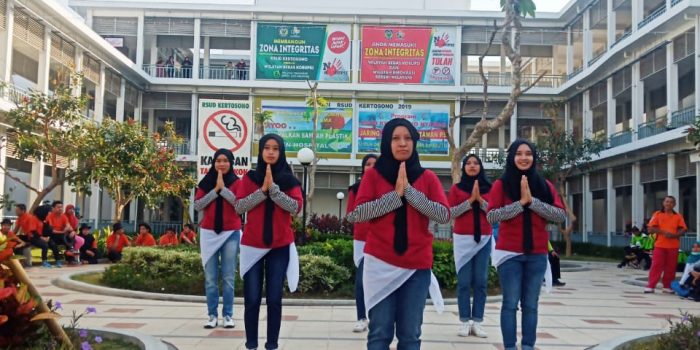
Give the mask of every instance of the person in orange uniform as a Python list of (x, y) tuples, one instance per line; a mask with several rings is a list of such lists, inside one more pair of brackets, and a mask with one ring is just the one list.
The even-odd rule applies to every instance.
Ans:
[(687, 230), (686, 224), (682, 216), (673, 210), (676, 204), (676, 199), (672, 196), (665, 196), (663, 203), (663, 209), (654, 213), (652, 218), (649, 223), (648, 227), (651, 234), (657, 234), (657, 238), (654, 246), (652, 264), (649, 274), (648, 284), (643, 293), (653, 293), (660, 279), (663, 285), (663, 293), (674, 294), (671, 288), (671, 284), (675, 277), (676, 267), (678, 256), (678, 252), (680, 245), (680, 238)]
[(143, 223), (139, 225), (139, 233), (134, 241), (134, 246), (156, 246), (156, 241), (152, 234), (151, 228), (147, 223)]
[(63, 203), (60, 201), (54, 201), (51, 205), (51, 211), (46, 218), (45, 221), (51, 228), (52, 232), (50, 238), (57, 246), (65, 245), (67, 250), (72, 250), (73, 246), (67, 239), (66, 235), (75, 229), (70, 225), (69, 219), (63, 211)]
[(176, 234), (174, 229), (170, 228), (167, 228), (163, 236), (160, 237), (159, 244), (161, 246), (177, 246), (179, 242)]
[(35, 215), (28, 212), (25, 204), (17, 204), (15, 207), (15, 214), (18, 216), (15, 224), (15, 233), (21, 238), (31, 243), (32, 246), (41, 248), (42, 267), (47, 268), (51, 268), (52, 266), (48, 261), (48, 250), (51, 249), (54, 255), (54, 259), (56, 260), (56, 267), (61, 267), (62, 265), (59, 259), (59, 254), (57, 246), (55, 244), (48, 236), (42, 238), (43, 224)]
[(196, 233), (192, 224), (185, 224), (183, 228), (183, 230), (180, 235), (180, 243), (185, 244), (193, 245), (197, 245), (197, 242)]
[(130, 243), (129, 239), (124, 232), (124, 230), (121, 223), (115, 223), (112, 227), (112, 233), (107, 239), (106, 244), (108, 252), (107, 256), (110, 261), (114, 263), (120, 261), (122, 257), (122, 252), (124, 247), (128, 247)]

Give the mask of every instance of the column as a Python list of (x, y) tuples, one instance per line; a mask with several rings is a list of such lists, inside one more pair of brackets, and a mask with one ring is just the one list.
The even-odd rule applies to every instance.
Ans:
[(643, 204), (644, 198), (644, 191), (643, 186), (641, 183), (641, 167), (639, 162), (635, 162), (632, 166), (632, 220), (633, 224), (641, 228), (644, 222), (644, 208)]
[[(40, 191), (44, 189), (44, 180), (43, 182), (45, 171), (45, 163), (40, 160), (36, 160), (32, 162), (30, 178), (30, 185)], [(32, 191), (28, 191), (29, 193), (29, 197), (27, 203), (27, 207), (29, 208), (37, 197), (36, 193)]]
[[(361, 28), (360, 24), (356, 23), (353, 26), (352, 62), (351, 63), (352, 67), (351, 72), (352, 79), (350, 80), (355, 84), (359, 83), (359, 79), (361, 66), (361, 62), (360, 61), (361, 57), (360, 53), (361, 49), (361, 39), (360, 41), (361, 33)], [(461, 29), (459, 32), (461, 33)]]
[[(455, 86), (461, 86), (461, 56), (462, 58), (461, 50), (462, 44), (461, 46), (462, 40), (462, 27), (458, 25), (455, 29), (456, 36), (455, 41), (456, 45), (455, 46), (455, 57), (457, 58), (458, 66), (455, 72), (453, 72), (455, 81)], [(361, 46), (357, 45), (359, 46), (354, 46), (359, 48)]]
[(607, 44), (609, 48), (615, 41), (616, 18), (616, 14), (613, 8), (613, 0), (607, 0)]
[(199, 78), (201, 79), (209, 79), (210, 77), (209, 68), (210, 70), (210, 37), (205, 35), (203, 44), (204, 48), (204, 55), (203, 59), (204, 75)]
[[(82, 48), (76, 46), (74, 58), (76, 72), (80, 72), (84, 71), (83, 66), (83, 53)], [(77, 86), (73, 86), (72, 88), (72, 92), (73, 96), (80, 96), (82, 92), (82, 86), (83, 82), (81, 81), (80, 81)]]
[(116, 102), (116, 121), (122, 122), (124, 121), (125, 107), (126, 84), (126, 80), (123, 78), (121, 78), (120, 85), (120, 90), (119, 95)]
[(40, 52), (38, 66), (38, 90), (45, 93), (49, 92), (50, 67), (50, 63), (51, 57), (50, 53), (51, 49), (51, 31), (49, 27), (44, 27), (44, 45), (42, 51)]
[(139, 13), (137, 20), (137, 42), (136, 61), (136, 65), (140, 70), (143, 67), (145, 43), (144, 38), (144, 13)]
[(568, 75), (572, 73), (574, 69), (574, 48), (572, 44), (572, 27), (568, 25), (567, 30), (567, 35), (566, 58), (566, 74)]
[(583, 106), (583, 138), (590, 138), (593, 129), (592, 114), (590, 107), (590, 90), (586, 90), (583, 94), (582, 98)]
[(93, 222), (95, 227), (92, 228), (97, 228), (100, 218), (100, 214), (101, 210), (100, 209), (101, 204), (100, 197), (101, 189), (95, 182), (91, 186), (91, 194), (89, 198), (89, 207), (90, 207), (88, 219)]
[(155, 110), (151, 109), (148, 109), (148, 130), (151, 132), (155, 131)]
[[(249, 74), (249, 80), (256, 80), (257, 60), (256, 50), (257, 44), (256, 45), (257, 39), (257, 21), (251, 21), (251, 42), (253, 47), (250, 51), (251, 53), (249, 69), (250, 69)], [(357, 50), (352, 50), (355, 51)]]
[[(696, 205), (696, 240), (700, 240), (700, 206)], [(697, 162), (692, 165), (696, 167), (696, 174), (700, 174), (700, 162)], [(696, 189), (700, 189), (700, 176), (696, 176)], [(696, 190), (696, 203), (700, 203), (700, 191)], [(697, 61), (697, 56), (696, 58), (696, 63)], [(696, 30), (697, 32), (697, 28), (696, 26)]]
[(86, 25), (91, 28), (94, 26), (92, 26), (93, 22), (93, 10), (91, 9), (87, 9), (86, 12)]
[(592, 205), (593, 201), (592, 193), (590, 190), (590, 174), (586, 174), (582, 176), (583, 182), (583, 241), (588, 243), (588, 238), (589, 232), (593, 231)]
[(137, 105), (134, 112), (134, 120), (139, 122), (142, 120), (143, 110), (142, 112), (143, 104), (143, 92), (139, 91), (138, 90)]
[(564, 110), (565, 114), (564, 118), (565, 122), (565, 129), (568, 133), (573, 131), (573, 124), (571, 120), (571, 112), (570, 101), (569, 103), (568, 101), (564, 103)]
[(505, 126), (502, 126), (498, 128), (498, 144), (499, 150), (505, 150), (507, 146), (505, 140)]
[[(644, 82), (640, 78), (641, 74), (640, 69), (640, 62), (635, 62), (632, 67), (632, 79), (631, 94), (632, 102), (631, 100), (632, 112), (632, 129), (638, 130), (639, 124), (643, 123), (644, 99)], [(637, 141), (638, 134), (633, 132), (633, 141)]]
[[(4, 169), (6, 169), (7, 161), (7, 141), (5, 140), (1, 140), (0, 142), (2, 146), (1, 148), (0, 146), (0, 166)], [(5, 175), (1, 175), (0, 178), (0, 195), (4, 195), (5, 194), (4, 189), (5, 179)]]
[(616, 231), (616, 196), (615, 189), (613, 186), (613, 169), (608, 167), (607, 172), (607, 191), (606, 189), (607, 198), (607, 246), (611, 246), (612, 243), (611, 234)]
[(666, 47), (666, 61), (667, 65), (666, 70), (666, 82), (667, 104), (667, 123), (670, 125), (672, 114), (678, 110), (678, 65), (674, 63), (673, 42), (672, 40)]
[[(696, 86), (694, 95), (695, 97), (695, 101), (696, 115), (700, 113), (700, 90), (697, 82), (700, 82), (700, 57), (696, 54), (694, 57), (694, 70)], [(698, 48), (700, 44), (700, 15), (696, 15), (695, 22), (695, 36), (694, 34), (695, 47)], [(700, 189), (700, 187), (697, 188)], [(700, 229), (697, 230), (700, 231)]]
[(518, 108), (517, 103), (514, 107), (514, 109), (513, 114), (510, 119), (510, 138), (511, 142), (517, 139), (517, 114)]
[(631, 2), (631, 9), (632, 7), (631, 14), (632, 26), (632, 31), (634, 31), (638, 30), (638, 26), (639, 22), (643, 19), (643, 9), (644, 1), (642, 0), (634, 0), (632, 1)]
[[(159, 57), (158, 53), (157, 42), (157, 37), (158, 36), (154, 35), (149, 38), (151, 38), (150, 43), (150, 61), (148, 69), (147, 68), (146, 73), (150, 75), (155, 77), (157, 76), (156, 71), (156, 61), (157, 63)], [(166, 57), (162, 59), (165, 61)]]
[(196, 155), (197, 138), (198, 128), (198, 94), (192, 94), (191, 107), (191, 117), (189, 147), (189, 155)]
[[(78, 207), (77, 198), (77, 193), (73, 191), (74, 187), (67, 182), (67, 181), (63, 183), (63, 196), (61, 200), (66, 204), (72, 204)], [(77, 160), (70, 161), (69, 167), (73, 169), (77, 168), (78, 164)]]
[(590, 8), (583, 13), (583, 66), (584, 68), (588, 66), (588, 64), (592, 57), (592, 36), (590, 28)]
[(130, 221), (134, 221), (134, 228), (137, 233), (139, 228), (135, 226), (138, 225), (137, 215), (138, 207), (138, 199), (135, 198), (130, 202), (129, 207), (129, 215)]
[(200, 58), (201, 36), (201, 18), (194, 18), (194, 49), (193, 66), (193, 70), (191, 75), (192, 79), (200, 79)]
[(102, 122), (104, 115), (104, 104), (105, 82), (105, 64), (102, 62), (100, 62), (100, 73), (99, 82), (96, 87), (95, 96), (95, 111), (94, 117), (96, 122)]
[(607, 134), (608, 140), (616, 131), (616, 101), (613, 95), (613, 81), (612, 77), (607, 79)]
[(668, 195), (674, 196), (678, 202), (679, 196), (679, 182), (676, 176), (676, 155), (672, 153), (667, 155), (667, 189)]
[(12, 70), (12, 65), (14, 22), (14, 0), (7, 0), (6, 5), (6, 30), (0, 42), (0, 53), (2, 53), (2, 61), (5, 63), (1, 72), (0, 81), (9, 83), (10, 81)]

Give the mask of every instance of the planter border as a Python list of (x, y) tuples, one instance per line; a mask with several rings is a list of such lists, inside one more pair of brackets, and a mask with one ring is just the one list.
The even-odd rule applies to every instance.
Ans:
[(143, 350), (167, 350), (178, 349), (171, 344), (167, 344), (160, 340), (150, 335), (145, 334), (128, 330), (117, 329), (101, 327), (94, 327), (82, 327), (79, 329), (84, 329), (92, 333), (92, 335), (98, 335), (106, 339), (118, 339), (122, 340), (126, 337), (137, 340), (138, 342), (137, 346)]
[(624, 345), (631, 345), (641, 341), (644, 341), (665, 333), (668, 331), (664, 330), (659, 330), (657, 331), (650, 331), (632, 334), (612, 339), (591, 347), (590, 347), (585, 350), (619, 350)]

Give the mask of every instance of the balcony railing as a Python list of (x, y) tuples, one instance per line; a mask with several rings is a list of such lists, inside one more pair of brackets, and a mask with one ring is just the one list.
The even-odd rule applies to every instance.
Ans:
[(482, 162), (497, 163), (501, 159), (505, 160), (505, 151), (501, 149), (488, 148), (489, 149), (473, 149), (467, 154), (475, 154), (481, 158)]
[(651, 13), (641, 21), (639, 22), (638, 27), (638, 28), (642, 28), (643, 27), (666, 12), (666, 6), (664, 2), (660, 7)]
[(5, 86), (0, 86), (0, 96), (15, 104), (19, 104), (24, 98), (28, 98), (30, 93), (29, 91), (18, 87), (12, 84), (9, 84)]
[(641, 139), (656, 135), (664, 132), (668, 130), (666, 116), (644, 123), (638, 125), (638, 138)]
[(630, 143), (632, 142), (632, 131), (630, 130), (625, 130), (611, 135), (609, 140), (611, 148)]
[(576, 68), (568, 75), (567, 80), (570, 80), (581, 72), (583, 71), (583, 66)]
[(601, 58), (606, 51), (605, 47), (602, 48), (593, 53), (593, 57), (591, 59), (588, 63), (589, 68), (591, 66)]
[(691, 124), (695, 121), (696, 116), (695, 109), (695, 105), (687, 108), (672, 113), (671, 118), (671, 127), (676, 128)]
[(183, 143), (177, 145), (169, 144), (164, 141), (158, 145), (162, 146), (160, 147), (165, 147), (171, 149), (175, 152), (176, 155), (190, 155), (190, 144), (189, 140), (184, 140)]
[[(509, 73), (485, 73), (489, 86), (510, 86), (512, 79), (512, 75)], [(536, 87), (555, 88), (563, 84), (566, 80), (565, 76), (555, 75), (545, 75), (537, 82)], [(462, 85), (483, 85), (483, 82), (479, 73), (468, 72), (470, 73), (462, 73)], [(540, 75), (524, 74), (521, 77), (521, 86), (528, 86), (536, 80)]]
[(683, 0), (672, 0), (671, 3), (671, 7), (672, 7), (680, 3)]
[[(249, 68), (239, 69), (233, 67), (219, 66), (202, 66), (199, 70), (199, 78), (202, 79), (227, 80), (249, 80)], [(144, 71), (151, 76), (161, 78), (171, 78), (190, 79), (192, 78), (193, 68), (189, 67), (185, 68), (165, 67), (167, 66), (147, 64), (142, 66)]]
[(626, 38), (631, 35), (632, 31), (631, 32), (631, 28), (627, 28), (622, 34), (622, 35), (617, 38), (610, 46), (611, 48)]

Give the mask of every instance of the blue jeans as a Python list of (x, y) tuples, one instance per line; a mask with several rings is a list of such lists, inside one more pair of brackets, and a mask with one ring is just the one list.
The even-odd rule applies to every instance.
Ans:
[(223, 295), (223, 306), (222, 313), (224, 317), (228, 316), (233, 317), (234, 288), (237, 259), (240, 237), (240, 230), (234, 232), (212, 257), (206, 263), (204, 268), (205, 274), (205, 289), (208, 311), (208, 315), (218, 316), (219, 290), (219, 270), (221, 270)]
[(538, 302), (541, 288), (546, 270), (547, 254), (538, 254), (536, 255), (520, 255), (507, 260), (498, 267), (499, 278), (503, 295), (502, 308), (500, 317), (501, 329), (505, 350), (515, 350), (517, 341), (516, 328), (516, 312), (519, 302), (522, 309), (522, 350), (534, 350), (538, 317)]
[(289, 245), (278, 248), (272, 249), (251, 268), (244, 276), (244, 302), (245, 306), (244, 319), (246, 334), (246, 348), (253, 349), (258, 347), (258, 321), (262, 296), (263, 276), (265, 281), (267, 313), (267, 341), (264, 349), (277, 349), (282, 313), (282, 296), (286, 272), (289, 262)]
[(362, 259), (356, 271), (355, 286), (355, 295), (356, 303), (357, 319), (358, 321), (367, 318), (366, 310), (365, 305), (364, 298), (363, 277), (363, 273), (364, 259)]
[[(477, 252), (474, 257), (458, 271), (457, 278), (458, 287), (457, 289), (459, 316), (461, 322), (467, 322), (471, 320), (477, 322), (483, 322), (486, 298), (489, 259), (491, 252), (491, 242), (488, 243)], [(473, 288), (473, 308), (470, 304), (471, 289)]]
[(398, 340), (397, 350), (415, 350), (420, 349), (421, 342), (420, 340), (423, 315), (431, 279), (431, 273), (429, 269), (416, 271), (404, 284), (383, 300), (369, 310), (369, 329), (367, 350), (388, 350), (394, 336), (394, 329), (396, 329), (396, 336)]

